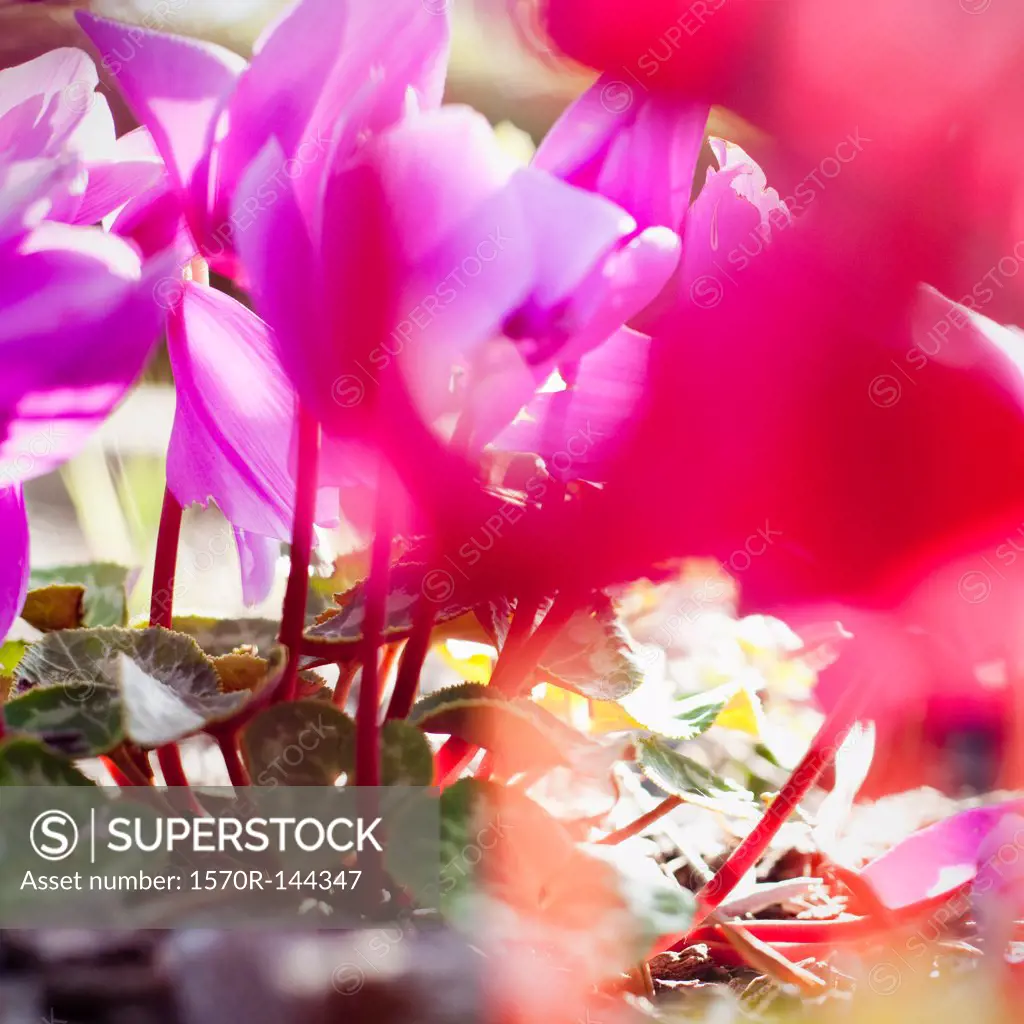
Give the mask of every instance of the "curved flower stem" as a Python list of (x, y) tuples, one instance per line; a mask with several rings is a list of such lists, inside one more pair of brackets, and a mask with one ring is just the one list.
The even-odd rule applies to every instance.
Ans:
[[(776, 834), (833, 759), (871, 693), (872, 685), (850, 685), (816, 735), (809, 749), (774, 799), (757, 826), (732, 852), (713, 877), (697, 894), (697, 906), (691, 932), (713, 913), (748, 871), (756, 865)], [(672, 947), (685, 937), (685, 933), (661, 938), (654, 952), (661, 952)]]
[(392, 539), (389, 521), (388, 506), (390, 498), (386, 469), (382, 469), (378, 486), (375, 530), (371, 558), (370, 576), (367, 580), (363, 626), (363, 660), (356, 716), (355, 786), (375, 787), (380, 784), (379, 728), (380, 693), (382, 673), (378, 665), (378, 650), (384, 630), (389, 581)]
[[(173, 605), (175, 577), (182, 519), (182, 507), (167, 486), (165, 490), (156, 547), (150, 609), (150, 625), (170, 629), (173, 622)], [(188, 787), (188, 782), (177, 743), (170, 743), (158, 748), (157, 755), (167, 786)]]
[(173, 603), (176, 567), (182, 518), (182, 508), (168, 486), (166, 486), (159, 526), (155, 555), (150, 608), (150, 625), (171, 628), (173, 617)]
[(232, 786), (238, 788), (250, 786), (251, 782), (248, 772), (240, 756), (236, 736), (232, 734), (224, 734), (217, 737), (218, 745), (223, 756), (230, 780)]
[(334, 706), (344, 709), (348, 701), (352, 686), (360, 667), (360, 662), (356, 660), (348, 664), (339, 665), (339, 677), (336, 683), (332, 699)]
[(683, 800), (677, 796), (669, 796), (664, 799), (656, 806), (629, 824), (609, 834), (597, 841), (597, 845), (616, 845), (641, 833), (652, 824), (682, 804)]
[(421, 672), (430, 647), (437, 606), (427, 598), (425, 594), (421, 594), (415, 611), (412, 632), (399, 662), (398, 675), (386, 715), (386, 720), (405, 719), (410, 713), (418, 691)]
[(290, 701), (295, 699), (309, 585), (309, 566), (312, 554), (313, 534), (317, 489), (320, 434), (319, 423), (301, 405), (298, 410), (298, 448), (295, 513), (290, 556), (290, 570), (283, 605), (279, 641), (288, 648), (288, 660), (279, 692), (281, 701)]

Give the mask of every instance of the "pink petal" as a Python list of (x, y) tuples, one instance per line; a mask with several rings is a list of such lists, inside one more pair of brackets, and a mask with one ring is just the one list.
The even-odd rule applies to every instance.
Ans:
[(77, 452), (91, 431), (105, 419), (141, 371), (158, 336), (162, 315), (153, 295), (153, 283), (169, 271), (168, 263), (155, 259), (143, 272), (136, 249), (122, 240), (98, 230), (47, 223), (25, 238), (16, 252), (0, 260), (0, 345), (4, 358), (4, 372), (0, 381), (0, 466), (16, 480), (40, 475)]
[(103, 66), (114, 75), (134, 113), (150, 131), (177, 188), (185, 188), (191, 181), (195, 170), (206, 150), (211, 123), (246, 64), (242, 58), (223, 47), (131, 26), (79, 12), (75, 15), (83, 29), (101, 53)]
[(538, 394), (527, 406), (524, 416), (509, 427), (494, 442), (496, 447), (507, 450), (536, 453), (546, 460), (548, 471), (557, 479), (601, 481), (605, 461), (618, 444), (622, 444), (642, 399), (646, 375), (650, 338), (626, 328), (622, 328), (580, 360), (574, 382), (563, 391)]
[(181, 504), (215, 502), (233, 526), (246, 532), (284, 539), (291, 536), (295, 491), (291, 457), (296, 397), (281, 369), (274, 338), (263, 321), (224, 293), (190, 282), (185, 285), (181, 305), (172, 312), (169, 325), (169, 349), (175, 377), (178, 404), (168, 454), (168, 483)]
[(863, 868), (861, 875), (890, 909), (898, 910), (926, 901), (941, 901), (974, 880), (978, 872), (980, 854), (988, 836), (1005, 815), (1020, 811), (1021, 803), (1007, 803), (967, 810), (914, 833)]
[(271, 325), (278, 340), (281, 363), (307, 403), (323, 392), (323, 401), (332, 403), (331, 390), (335, 379), (337, 355), (323, 316), (325, 301), (321, 277), (309, 231), (290, 184), (286, 181), (267, 187), (268, 178), (281, 166), (284, 156), (276, 140), (271, 140), (243, 178), (235, 194), (236, 213), (256, 203), (260, 211), (236, 237), (239, 256), (246, 268), (255, 305), (265, 321)]
[(234, 532), (241, 568), (243, 599), (246, 605), (251, 606), (259, 604), (268, 597), (273, 586), (277, 562), (281, 552), (281, 542), (276, 539), (249, 533), (236, 527)]
[(81, 224), (95, 224), (131, 200), (164, 180), (166, 173), (163, 162), (153, 147), (151, 134), (144, 128), (140, 128), (117, 139), (110, 160), (89, 164), (87, 187), (73, 222)]
[(709, 109), (706, 103), (692, 103), (659, 94), (641, 94), (609, 75), (604, 75), (565, 111), (539, 146), (533, 164), (576, 185), (601, 194), (622, 206), (643, 227), (660, 225), (679, 230), (688, 207)]

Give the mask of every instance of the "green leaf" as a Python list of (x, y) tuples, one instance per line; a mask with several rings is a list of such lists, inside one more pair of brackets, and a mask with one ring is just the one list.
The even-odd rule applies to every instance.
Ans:
[(381, 778), (383, 786), (430, 786), (433, 780), (434, 764), (432, 750), (424, 735), (413, 725), (406, 721), (393, 720), (385, 723), (381, 731)]
[(637, 689), (643, 681), (643, 672), (633, 649), (633, 642), (620, 622), (611, 600), (605, 594), (597, 594), (591, 608), (582, 610), (572, 617), (541, 659), (541, 672), (553, 683), (593, 699), (618, 700)]
[(95, 786), (94, 782), (78, 771), (70, 761), (49, 750), (40, 741), (24, 738), (12, 738), (0, 744), (0, 786)]
[(123, 626), (127, 624), (127, 590), (133, 571), (123, 566), (112, 563), (90, 563), (85, 564), (33, 570), (30, 577), (30, 587), (34, 589), (56, 584), (80, 585), (85, 587), (83, 625), (87, 627), (114, 626)]
[(49, 687), (38, 687), (6, 704), (2, 709), (7, 731), (27, 735), (39, 740), (68, 757), (94, 757), (109, 752), (121, 744), (125, 737), (120, 696), (114, 688), (86, 683), (70, 683)]
[(695, 694), (675, 702), (672, 706), (673, 725), (671, 734), (673, 738), (683, 741), (694, 739), (706, 732), (714, 723), (732, 696), (732, 687), (724, 697), (722, 687)]
[(13, 673), (28, 648), (28, 642), (17, 640), (10, 640), (0, 646), (0, 671), (9, 674)]
[(752, 800), (751, 794), (738, 784), (719, 775), (695, 761), (677, 752), (658, 735), (639, 738), (637, 745), (638, 764), (644, 774), (668, 794), (683, 797), (696, 795), (715, 800), (727, 799), (734, 802), (738, 799), (748, 802)]
[[(443, 624), (470, 612), (473, 605), (460, 598), (454, 578), (444, 570), (430, 568), (422, 562), (400, 560), (391, 566), (389, 577), (389, 591), (386, 602), (383, 641), (388, 642), (407, 637), (411, 632), (417, 606), (423, 598), (435, 602), (435, 624)], [(362, 581), (340, 597), (341, 607), (317, 624), (306, 630), (306, 639), (329, 644), (353, 644), (363, 640), (363, 623), (365, 608), (366, 582)]]
[(15, 672), (17, 690), (24, 692), (33, 687), (75, 682), (115, 688), (120, 694), (127, 737), (141, 747), (156, 747), (182, 738), (229, 717), (249, 700), (248, 693), (221, 693), (213, 665), (191, 638), (156, 626), (140, 630), (107, 627), (53, 632), (31, 646)]
[(192, 637), (206, 654), (213, 657), (231, 654), (241, 647), (255, 647), (263, 656), (267, 656), (277, 643), (279, 623), (269, 619), (255, 617), (235, 619), (220, 619), (198, 616), (175, 617), (172, 624), (174, 630)]
[(83, 605), (85, 590), (80, 584), (52, 584), (45, 587), (32, 589), (28, 592), (20, 617), (41, 632), (78, 628), (82, 626), (84, 619), (84, 610)]
[(508, 773), (568, 764), (570, 749), (587, 743), (586, 738), (528, 700), (497, 699), (491, 694), (468, 697), (454, 695), (451, 691), (464, 691), (468, 688), (487, 691), (489, 687), (468, 684), (442, 691), (450, 697), (428, 710), (419, 710), (412, 721), (425, 733), (448, 734), (493, 752), (499, 772)]
[(280, 785), (303, 786), (332, 786), (341, 774), (349, 770), (354, 760), (355, 725), (351, 718), (332, 705), (317, 701), (301, 700), (272, 706), (256, 714), (241, 734), (241, 753), (254, 785), (271, 787)]
[(466, 682), (442, 688), (418, 700), (413, 706), (407, 720), (417, 725), (421, 720), (452, 704), (468, 700), (490, 700), (507, 703), (508, 699), (503, 693), (485, 684)]

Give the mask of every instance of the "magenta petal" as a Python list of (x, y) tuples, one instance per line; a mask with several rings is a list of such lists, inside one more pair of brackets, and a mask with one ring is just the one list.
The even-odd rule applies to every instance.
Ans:
[(650, 343), (649, 337), (623, 327), (606, 341), (581, 359), (573, 383), (564, 391), (538, 394), (528, 405), (523, 416), (504, 431), (494, 442), (495, 446), (506, 450), (535, 453), (544, 458), (552, 475), (561, 480), (583, 479), (600, 482), (604, 464), (622, 441), (643, 397)]
[(790, 217), (777, 192), (767, 187), (762, 169), (737, 146), (713, 139), (715, 153), (720, 162), (720, 169), (709, 168), (705, 184), (687, 214), (683, 231), (683, 249), (680, 285), (684, 301), (696, 302), (706, 308), (717, 304), (722, 289), (733, 282), (765, 250), (776, 234), (790, 224)]
[(240, 563), (244, 604), (250, 606), (257, 605), (268, 597), (273, 586), (277, 561), (281, 551), (281, 542), (276, 539), (249, 533), (236, 527), (234, 532)]
[[(276, 189), (273, 200), (235, 240), (250, 281), (250, 289), (260, 314), (274, 328), (282, 364), (307, 401), (320, 392), (326, 374), (328, 396), (335, 376), (337, 354), (324, 326), (322, 280), (308, 229), (289, 183), (285, 180)], [(284, 157), (276, 141), (271, 140), (243, 178), (235, 195), (236, 210), (244, 210), (247, 203), (262, 202), (266, 180), (282, 165)]]
[[(270, 27), (258, 42), (250, 66), (242, 73), (227, 108), (229, 131), (217, 148), (216, 173), (215, 220), (230, 213), (231, 198), (245, 170), (272, 137), (277, 140), (285, 159), (296, 158), (303, 174), (312, 173), (308, 164), (325, 162), (334, 122), (316, 122), (307, 133), (313, 110), (342, 52), (349, 5), (341, 0), (300, 0)], [(310, 155), (297, 156), (301, 142), (313, 147)], [(276, 170), (283, 171), (284, 158)]]
[(143, 277), (138, 254), (131, 245), (100, 230), (47, 223), (25, 238), (17, 249), (0, 254), (0, 357), (5, 371), (0, 376), (0, 465), (17, 480), (38, 476), (78, 451), (90, 432), (104, 420), (140, 373), (158, 336), (162, 315), (153, 295), (154, 281), (170, 270), (162, 261), (152, 261)]
[(11, 626), (21, 610), (28, 589), (29, 571), (29, 533), (21, 487), (16, 486), (0, 486), (0, 643), (4, 640)]
[(253, 533), (284, 539), (291, 535), (295, 490), (291, 454), (296, 398), (280, 365), (273, 337), (265, 323), (235, 300), (221, 292), (193, 283), (186, 283), (180, 306), (173, 311), (169, 325), (169, 348), (177, 393), (177, 408), (168, 454), (168, 483), (181, 504), (215, 502), (234, 527)]
[(95, 224), (134, 198), (158, 184), (164, 179), (166, 173), (164, 165), (152, 145), (152, 138), (146, 129), (140, 128), (117, 139), (111, 159), (89, 165), (87, 188), (76, 213), (74, 223)]
[(187, 187), (206, 148), (210, 125), (246, 64), (242, 58), (223, 47), (132, 26), (78, 12), (79, 23), (101, 53), (104, 65), (115, 77), (134, 113), (150, 131), (177, 187)]
[[(361, 139), (395, 124), (405, 114), (411, 90), (420, 109), (431, 110), (441, 103), (449, 53), (450, 31), (448, 11), (418, 0), (393, 0), (385, 5), (372, 0), (354, 0), (350, 3), (344, 50), (338, 55), (333, 72), (308, 122), (307, 138), (320, 137), (328, 126), (333, 131), (331, 156), (349, 157)], [(315, 207), (317, 175), (303, 172), (295, 184), (302, 208), (308, 211)]]
[[(27, 127), (32, 129), (34, 153), (22, 151), (21, 156), (54, 155), (89, 114), (96, 98), (92, 95), (98, 83), (96, 67), (87, 53), (78, 48), (58, 48), (20, 65), (0, 71), (0, 121), (20, 106), (25, 111), (27, 100), (35, 110), (35, 124)], [(7, 140), (23, 147), (28, 140), (7, 135)], [(6, 149), (3, 138), (5, 133), (0, 130), (0, 150)]]
[(679, 230), (690, 200), (693, 180), (709, 110), (706, 104), (686, 103), (664, 95), (643, 96), (639, 100), (616, 81), (605, 74), (564, 112), (540, 145), (533, 165), (556, 175), (573, 184), (608, 197), (629, 212), (641, 227), (666, 226)]
[(1021, 812), (1020, 802), (971, 809), (952, 816), (915, 833), (867, 865), (860, 873), (884, 904), (894, 911), (923, 901), (948, 897), (958, 889), (974, 880), (978, 872), (981, 851), (988, 836), (1006, 814)]

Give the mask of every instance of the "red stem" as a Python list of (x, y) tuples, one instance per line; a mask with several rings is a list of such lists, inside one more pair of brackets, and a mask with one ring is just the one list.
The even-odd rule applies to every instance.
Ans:
[(412, 631), (399, 663), (398, 675), (386, 715), (387, 720), (407, 718), (415, 701), (424, 662), (430, 647), (437, 606), (424, 595), (420, 595), (415, 613)]
[(834, 758), (846, 735), (869, 697), (871, 686), (855, 684), (850, 686), (820, 728), (807, 752), (774, 799), (757, 826), (733, 851), (714, 876), (697, 894), (697, 907), (689, 932), (659, 939), (655, 953), (669, 949), (693, 931), (722, 903), (748, 871), (756, 865), (778, 831)]
[(332, 701), (335, 706), (344, 709), (347, 703), (355, 677), (359, 670), (359, 662), (354, 661), (349, 665), (339, 665), (339, 677), (335, 686)]
[[(182, 508), (167, 485), (165, 492), (156, 544), (150, 610), (150, 625), (171, 629), (173, 621), (173, 608), (175, 577), (182, 520)], [(177, 744), (171, 743), (158, 748), (157, 755), (167, 786), (187, 787), (188, 783)]]
[(283, 605), (279, 640), (289, 651), (283, 682), (279, 690), (281, 701), (295, 700), (309, 586), (309, 566), (312, 554), (313, 532), (317, 491), (319, 450), (319, 423), (300, 405), (298, 412), (298, 442), (295, 513), (290, 556), (290, 570)]
[(365, 607), (363, 625), (363, 661), (356, 715), (356, 749), (355, 786), (375, 787), (380, 785), (379, 726), (381, 674), (378, 664), (378, 651), (385, 622), (392, 540), (388, 519), (389, 491), (385, 477), (386, 470), (382, 470), (378, 486), (375, 532), (372, 550), (370, 573), (366, 586)]
[(677, 796), (670, 796), (665, 798), (656, 806), (627, 825), (609, 834), (597, 841), (599, 845), (616, 845), (641, 833), (651, 825), (683, 803), (682, 799)]
[(173, 617), (173, 602), (176, 566), (182, 517), (182, 508), (168, 486), (165, 491), (155, 552), (150, 612), (150, 625), (171, 628)]
[(251, 782), (248, 771), (242, 761), (235, 736), (231, 734), (218, 736), (217, 741), (226, 765), (230, 781), (232, 786), (238, 788), (250, 786)]

